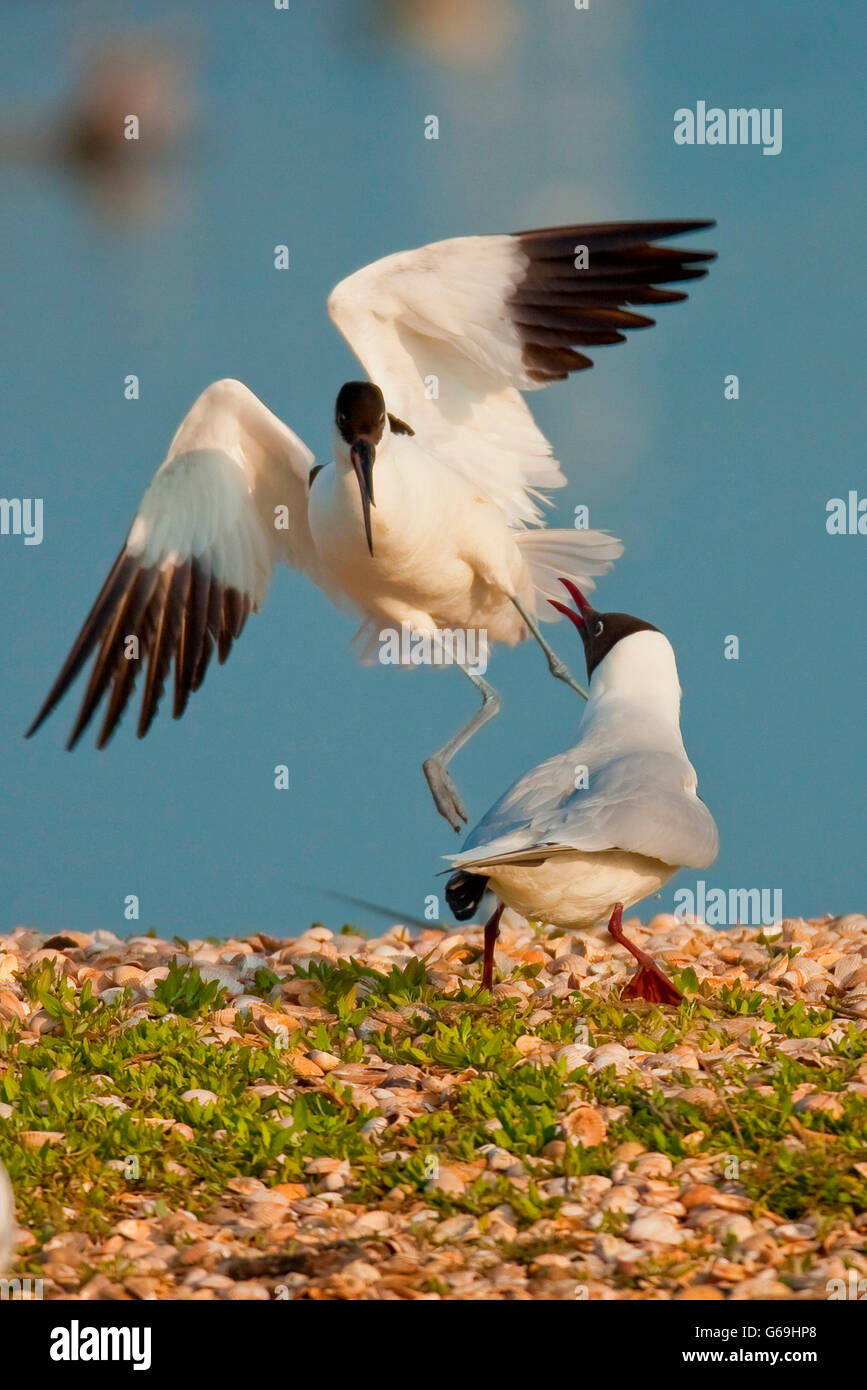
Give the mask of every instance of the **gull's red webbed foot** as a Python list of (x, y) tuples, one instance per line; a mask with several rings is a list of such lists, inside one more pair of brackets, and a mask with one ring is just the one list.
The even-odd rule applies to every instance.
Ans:
[(615, 940), (632, 954), (638, 962), (640, 967), (636, 974), (621, 991), (621, 999), (643, 998), (655, 1003), (666, 1003), (676, 1005), (682, 1001), (683, 995), (657, 965), (650, 956), (625, 937), (622, 928), (622, 903), (615, 903), (608, 926), (609, 932)]

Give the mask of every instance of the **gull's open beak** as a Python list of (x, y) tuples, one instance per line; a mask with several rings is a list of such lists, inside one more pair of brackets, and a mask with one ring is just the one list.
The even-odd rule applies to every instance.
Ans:
[(350, 457), (359, 485), (361, 494), (365, 531), (370, 556), (374, 554), (373, 548), (370, 509), (375, 505), (372, 474), (375, 457), (375, 447), (366, 438), (358, 438), (351, 447)]
[(551, 605), (572, 621), (579, 630), (585, 626), (586, 619), (595, 612), (595, 611), (575, 584), (570, 580), (561, 577), (559, 581), (566, 589), (573, 599), (580, 612), (576, 613), (566, 605), (556, 600), (547, 600)]

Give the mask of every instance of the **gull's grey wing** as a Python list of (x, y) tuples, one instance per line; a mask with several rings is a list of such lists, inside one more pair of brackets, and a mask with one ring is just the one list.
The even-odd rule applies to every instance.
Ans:
[(588, 769), (588, 787), (575, 788), (576, 768), (583, 763), (580, 745), (565, 754), (547, 761), (516, 782), (470, 834), (461, 853), (452, 859), (457, 867), (470, 867), (545, 846), (576, 849), (593, 852), (616, 848), (655, 858), (672, 865), (702, 868), (713, 862), (718, 852), (718, 832), (711, 813), (696, 794), (696, 773), (684, 755), (667, 751), (628, 752), (595, 766), (589, 753), (583, 760)]
[(697, 775), (688, 760), (670, 752), (644, 752), (616, 757), (596, 772), (589, 766), (589, 788), (574, 790), (566, 802), (535, 828), (544, 841), (589, 851), (615, 848), (652, 857), (671, 865), (703, 868), (713, 862), (718, 852), (718, 831), (712, 816), (697, 794)]
[(496, 854), (537, 847), (536, 824), (549, 815), (552, 809), (565, 803), (575, 788), (575, 750), (568, 750), (541, 763), (515, 781), (468, 834), (459, 855), (447, 856), (457, 865), (470, 862), (476, 857), (474, 852), (482, 847), (486, 850), (493, 849)]

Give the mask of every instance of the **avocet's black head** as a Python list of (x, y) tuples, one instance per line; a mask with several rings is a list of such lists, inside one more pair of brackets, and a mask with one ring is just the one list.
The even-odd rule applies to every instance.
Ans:
[(339, 435), (350, 448), (350, 459), (360, 487), (366, 539), (371, 556), (373, 551), (370, 510), (375, 504), (373, 488), (373, 469), (377, 447), (383, 437), (386, 421), (385, 403), (381, 390), (371, 382), (348, 382), (343, 385), (338, 395), (335, 408), (335, 422)]
[(384, 397), (378, 386), (369, 382), (346, 382), (339, 391), (335, 406), (335, 423), (342, 438), (351, 447), (360, 439), (365, 439), (375, 447), (380, 442), (385, 427), (386, 413)]
[(604, 658), (620, 640), (638, 631), (660, 631), (655, 626), (643, 620), (624, 613), (600, 613), (593, 609), (576, 585), (568, 579), (559, 579), (578, 606), (578, 613), (557, 600), (548, 600), (555, 608), (571, 620), (580, 633), (584, 647), (588, 678), (592, 677), (594, 671)]

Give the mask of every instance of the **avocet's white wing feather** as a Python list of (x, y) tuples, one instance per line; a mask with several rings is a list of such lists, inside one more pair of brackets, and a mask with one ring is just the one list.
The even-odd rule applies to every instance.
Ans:
[(382, 388), (389, 410), (407, 421), (442, 458), (464, 474), (481, 495), (500, 506), (511, 522), (539, 521), (539, 491), (564, 485), (565, 479), (521, 395), (593, 364), (578, 348), (622, 341), (626, 329), (651, 325), (653, 320), (623, 307), (685, 299), (681, 292), (658, 289), (659, 285), (704, 275), (699, 263), (712, 258), (712, 253), (658, 247), (653, 241), (711, 225), (705, 222), (638, 222), (565, 227), (507, 235), (454, 238), (383, 258), (341, 281), (329, 297), (329, 312), (372, 378)]
[(214, 647), (222, 664), (250, 613), (262, 603), (278, 559), (317, 578), (315, 553), (307, 521), (307, 501), (314, 456), (304, 443), (238, 380), (215, 381), (200, 395), (175, 434), (167, 456), (144, 495), (126, 541), (58, 677), (28, 734), (34, 732), (62, 697), (96, 648), (98, 653), (68, 747), (76, 744), (109, 687), (111, 692), (97, 746), (102, 747), (111, 736), (133, 692), (138, 672), (147, 665), (138, 729), (139, 738), (148, 731), (174, 657), (175, 671), (174, 716), (182, 714), (190, 693), (201, 685)]

